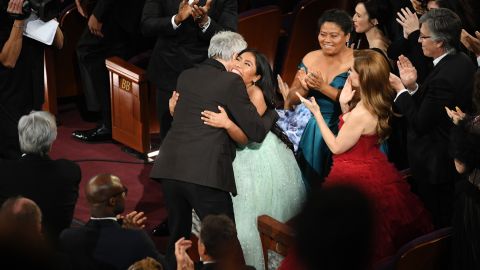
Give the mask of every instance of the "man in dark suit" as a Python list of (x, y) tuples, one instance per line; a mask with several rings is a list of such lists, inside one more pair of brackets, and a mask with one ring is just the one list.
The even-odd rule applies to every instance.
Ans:
[(67, 229), (60, 235), (60, 245), (63, 251), (69, 255), (73, 269), (113, 269), (124, 270), (134, 263), (146, 257), (151, 257), (161, 262), (163, 258), (156, 250), (153, 242), (145, 232), (141, 229), (145, 220), (142, 213), (132, 212), (124, 217), (122, 226), (116, 216), (123, 213), (127, 190), (117, 176), (106, 174), (94, 176), (87, 184), (85, 189), (86, 197), (90, 207), (91, 218), (84, 227)]
[(163, 140), (170, 126), (171, 118), (168, 109), (168, 101), (177, 83), (177, 78), (181, 72), (207, 59), (207, 50), (210, 40), (215, 33), (226, 30), (237, 31), (237, 0), (196, 0), (192, 1), (186, 0), (146, 0), (141, 21), (142, 32), (145, 36), (158, 38), (156, 42), (148, 67), (147, 74), (149, 79), (157, 89), (157, 110), (160, 123), (160, 133)]
[(240, 35), (232, 32), (220, 32), (213, 37), (208, 50), (209, 58), (198, 66), (183, 72), (179, 77), (177, 87), (180, 97), (175, 109), (172, 127), (161, 146), (151, 174), (152, 178), (161, 180), (165, 196), (169, 217), (169, 223), (170, 237), (167, 249), (167, 259), (171, 267), (175, 266), (174, 250), (175, 242), (182, 237), (189, 238), (191, 229), (192, 219), (191, 211), (193, 207), (201, 219), (210, 214), (225, 214), (234, 220), (233, 208), (230, 193), (236, 196), (236, 189), (232, 166), (232, 162), (235, 156), (235, 145), (225, 129), (213, 128), (204, 124), (200, 117), (203, 110), (218, 110), (218, 106), (224, 107), (229, 115), (252, 141), (261, 142), (277, 118), (275, 111), (268, 111), (261, 119), (248, 97), (244, 83), (238, 75), (228, 72), (233, 63), (234, 55), (246, 47), (246, 43)]
[(456, 175), (453, 161), (448, 152), (450, 130), (453, 125), (445, 111), (445, 107), (453, 108), (458, 105), (463, 111), (469, 111), (471, 107), (474, 72), (476, 68), (472, 62), (465, 54), (458, 51), (462, 24), (459, 17), (448, 9), (441, 8), (432, 10), (423, 15), (420, 20), (421, 25), (419, 39), (425, 56), (433, 58), (434, 67), (420, 87), (416, 84), (416, 71), (409, 60), (404, 57), (400, 57), (398, 62), (401, 80), (392, 76), (392, 86), (397, 92), (395, 103), (396, 108), (406, 119), (408, 123), (407, 143), (409, 162), (412, 174), (415, 181), (413, 186), (427, 208), (431, 213), (436, 227), (443, 227), (451, 224), (454, 183)]
[(37, 203), (43, 214), (42, 222), (45, 233), (50, 240), (56, 242), (61, 231), (71, 225), (75, 206), (78, 196), (78, 186), (81, 179), (80, 167), (75, 163), (66, 159), (52, 160), (47, 155), (57, 134), (57, 130), (54, 117), (47, 112), (33, 112), (21, 118), (18, 125), (20, 148), (24, 155), (18, 160), (0, 160), (0, 170), (2, 177), (0, 184), (0, 204), (10, 197), (20, 195), (30, 199)]
[(86, 100), (87, 110), (93, 112), (100, 112), (100, 119), (97, 126), (93, 129), (85, 130), (78, 130), (73, 132), (72, 136), (82, 141), (91, 142), (107, 141), (111, 139), (111, 111), (110, 90), (108, 73), (105, 63), (105, 59), (114, 56), (118, 56), (124, 59), (130, 58), (137, 50), (141, 43), (139, 27), (140, 18), (144, 0), (97, 0), (91, 15), (81, 3), (86, 1), (76, 0), (78, 10), (84, 17), (88, 18), (88, 25), (80, 38), (77, 48), (77, 53), (80, 73), (82, 78), (83, 88)]

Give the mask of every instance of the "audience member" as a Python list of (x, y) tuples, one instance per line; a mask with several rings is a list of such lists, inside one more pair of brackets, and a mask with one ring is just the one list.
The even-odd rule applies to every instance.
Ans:
[(107, 141), (111, 140), (111, 113), (110, 88), (108, 72), (105, 63), (106, 59), (113, 56), (118, 56), (124, 59), (128, 59), (136, 52), (136, 48), (141, 44), (139, 26), (141, 11), (143, 7), (145, 0), (105, 0), (97, 1), (91, 13), (80, 3), (89, 1), (76, 0), (77, 8), (81, 15), (88, 19), (88, 24), (80, 38), (77, 47), (78, 64), (83, 86), (87, 108), (88, 111), (99, 113), (100, 118), (96, 127), (92, 129), (84, 130), (77, 130), (72, 133), (73, 137), (82, 141), (91, 142)]
[(287, 257), (283, 260), (279, 270), (315, 270), (319, 269), (326, 270), (365, 270), (369, 268), (371, 262), (373, 241), (374, 221), (373, 206), (371, 201), (364, 193), (353, 187), (337, 185), (321, 189), (313, 189), (303, 209), (297, 218), (295, 227), (297, 232), (295, 247), (290, 249)]
[(452, 129), (451, 137), (451, 154), (454, 159), (454, 163), (457, 171), (463, 176), (461, 181), (456, 184), (457, 194), (458, 194), (454, 212), (453, 227), (453, 264), (458, 270), (479, 269), (480, 265), (480, 259), (477, 254), (480, 254), (480, 236), (478, 232), (480, 229), (480, 116), (478, 116), (468, 117), (460, 122), (457, 126)]
[(414, 179), (414, 188), (433, 216), (435, 227), (440, 228), (451, 224), (454, 182), (456, 175), (455, 169), (448, 153), (448, 134), (453, 124), (444, 112), (444, 107), (453, 107), (457, 106), (467, 111), (471, 109), (472, 85), (475, 67), (469, 58), (465, 54), (458, 51), (462, 24), (459, 17), (451, 10), (440, 8), (429, 11), (420, 18), (421, 27), (418, 42), (421, 43), (424, 55), (433, 58), (434, 68), (421, 86), (416, 83), (417, 75), (415, 68), (407, 57), (400, 57), (398, 63), (401, 78), (391, 75), (392, 86), (396, 91), (395, 105), (398, 112), (404, 116), (408, 123), (408, 139), (407, 144), (410, 168)]
[(403, 36), (397, 39), (392, 43), (387, 52), (390, 59), (398, 59), (400, 55), (403, 55), (410, 59), (410, 60), (417, 69), (417, 79), (418, 83), (422, 83), (432, 69), (431, 60), (429, 56), (424, 55), (421, 47), (418, 43), (420, 32), (419, 12), (412, 12), (408, 7), (404, 7), (396, 13), (396, 22), (403, 28)]
[[(290, 109), (300, 101), (295, 93), (299, 92), (302, 96), (310, 96), (315, 98), (320, 105), (328, 125), (336, 133), (340, 110), (337, 102), (340, 90), (343, 86), (348, 75), (347, 71), (353, 58), (353, 50), (346, 45), (353, 27), (352, 18), (345, 11), (335, 9), (324, 12), (318, 21), (319, 32), (318, 39), (321, 49), (308, 53), (299, 65), (299, 69), (290, 89), (286, 83), (279, 78), (279, 86), (285, 101), (285, 109)], [(328, 173), (331, 162), (331, 154), (324, 142), (315, 120), (304, 106), (296, 106), (294, 113), (279, 111), (281, 119), (278, 123), (286, 132), (290, 139), (294, 144), (298, 143), (298, 159), (304, 182), (309, 185), (324, 178)]]
[(370, 48), (371, 49), (378, 51), (387, 58), (387, 50), (391, 42), (388, 37), (385, 23), (386, 23), (385, 17), (387, 14), (386, 8), (384, 1), (370, 0), (359, 1), (355, 8), (355, 13), (353, 17), (354, 28), (356, 33), (364, 33)]
[(462, 29), (461, 37), (461, 41), (464, 46), (471, 52), (476, 56), (478, 65), (480, 68), (480, 33), (479, 31), (475, 31), (475, 38), (474, 36), (469, 34), (465, 29)]
[[(327, 145), (334, 155), (332, 169), (325, 181), (324, 186), (343, 184), (355, 186), (364, 192), (373, 201), (375, 220), (374, 258), (374, 263), (394, 254), (400, 246), (413, 239), (432, 230), (430, 217), (419, 199), (411, 193), (409, 185), (381, 151), (379, 146), (388, 136), (391, 131), (389, 124), (390, 120), (393, 115), (392, 108), (394, 91), (390, 87), (389, 78), (390, 70), (387, 60), (375, 51), (369, 50), (354, 51), (354, 60), (351, 66), (349, 78), (343, 89), (339, 99), (343, 114), (340, 117), (338, 137), (334, 135), (326, 123), (318, 105), (313, 98), (309, 101), (302, 97), (301, 101), (311, 110)], [(360, 95), (359, 102), (353, 99), (356, 90)]]
[(157, 109), (160, 122), (160, 136), (164, 139), (172, 121), (168, 108), (168, 101), (177, 84), (177, 78), (182, 71), (191, 68), (195, 64), (203, 62), (207, 57), (207, 51), (210, 40), (215, 33), (226, 30), (237, 31), (237, 0), (162, 0), (147, 0), (143, 9), (142, 22), (142, 31), (145, 36), (153, 37), (157, 39), (148, 67), (147, 74), (149, 79), (157, 89)]
[[(123, 213), (128, 190), (117, 176), (106, 174), (100, 174), (92, 178), (85, 187), (85, 193), (90, 209), (91, 218), (84, 227), (65, 229), (60, 236), (60, 245), (63, 251), (69, 255), (73, 269), (126, 269), (134, 263), (148, 256), (162, 262), (163, 258), (157, 251), (154, 244), (147, 234), (142, 230), (145, 219), (142, 212), (131, 212), (124, 217), (118, 216)], [(118, 217), (122, 217), (123, 225), (119, 223)]]
[(62, 259), (62, 257), (55, 253), (44, 240), (42, 232), (42, 214), (40, 209), (36, 203), (29, 199), (19, 196), (7, 199), (2, 205), (0, 212), (0, 252), (2, 255), (2, 268), (9, 269), (43, 269), (47, 270), (64, 269), (69, 269), (67, 264)]
[(205, 270), (212, 269), (250, 269), (252, 268), (242, 265), (237, 265), (235, 260), (233, 247), (237, 241), (235, 225), (231, 219), (224, 215), (209, 215), (202, 220), (198, 244), (198, 251), (201, 263), (195, 265), (186, 252), (186, 250), (192, 246), (192, 242), (182, 237), (175, 244), (175, 255), (177, 263), (177, 270), (187, 270), (200, 269)]
[(35, 201), (42, 211), (43, 215), (42, 221), (46, 236), (55, 243), (61, 231), (69, 227), (72, 221), (75, 206), (78, 196), (78, 186), (81, 179), (81, 171), (79, 166), (73, 162), (65, 159), (53, 160), (48, 156), (57, 135), (57, 129), (54, 117), (49, 112), (37, 111), (24, 116), (20, 120), (18, 126), (18, 135), (21, 149), (23, 156), (17, 160), (0, 160), (0, 169), (2, 176), (0, 183), (0, 203), (12, 196), (22, 195)]
[[(25, 20), (27, 15), (23, 13), (24, 0), (0, 0), (0, 118), (0, 158), (13, 159), (18, 159), (21, 155), (18, 140), (17, 125), (21, 116), (27, 114), (32, 110), (40, 110), (44, 101), (44, 49), (46, 45), (23, 35), (26, 22)], [(63, 44), (63, 34), (59, 27), (57, 27), (53, 44), (57, 48), (62, 48)], [(16, 18), (12, 17), (11, 14), (15, 14)]]
[(139, 261), (138, 261), (129, 267), (128, 270), (163, 270), (163, 268), (161, 264), (157, 261), (154, 259), (150, 257), (148, 257)]
[(234, 216), (230, 192), (234, 197), (237, 193), (232, 165), (235, 154), (235, 144), (225, 129), (214, 128), (204, 124), (200, 113), (206, 110), (214, 111), (218, 110), (218, 106), (222, 106), (239, 128), (241, 128), (250, 140), (257, 142), (263, 141), (277, 118), (274, 110), (267, 110), (261, 118), (248, 96), (245, 84), (238, 75), (227, 71), (233, 67), (235, 55), (246, 47), (246, 42), (239, 34), (227, 31), (217, 33), (212, 39), (208, 50), (210, 58), (199, 65), (182, 73), (178, 80), (177, 88), (180, 98), (176, 104), (172, 128), (167, 135), (159, 150), (159, 154), (151, 171), (151, 177), (161, 181), (165, 196), (169, 217), (168, 225), (171, 233), (166, 255), (171, 268), (175, 263), (174, 253), (175, 243), (181, 237), (189, 238), (191, 232), (193, 208), (201, 219), (210, 214), (225, 214), (234, 220)]
[[(266, 214), (282, 222), (286, 222), (298, 213), (306, 196), (305, 186), (301, 177), (301, 173), (291, 149), (287, 148), (290, 143), (277, 125), (273, 126), (271, 131), (261, 144), (253, 142), (248, 144), (248, 139), (242, 131), (228, 116), (223, 107), (218, 114), (207, 110), (202, 113), (205, 124), (219, 128), (224, 128), (232, 139), (236, 141), (240, 146), (236, 151), (236, 156), (233, 162), (233, 168), (238, 195), (232, 198), (234, 212), (238, 237), (242, 246), (246, 263), (258, 269), (265, 269), (261, 243), (257, 228), (257, 216)], [(240, 75), (247, 88), (247, 94), (261, 116), (266, 110), (275, 108), (275, 91), (276, 87), (273, 78), (273, 74), (266, 56), (253, 49), (245, 49), (240, 52), (231, 71)]]

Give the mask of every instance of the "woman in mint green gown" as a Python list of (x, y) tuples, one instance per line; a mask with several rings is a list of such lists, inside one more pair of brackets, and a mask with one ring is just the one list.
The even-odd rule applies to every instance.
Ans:
[[(220, 114), (209, 111), (202, 113), (205, 123), (214, 127), (222, 128), (229, 127), (227, 131), (232, 139), (241, 145), (237, 150), (233, 166), (238, 195), (232, 198), (238, 237), (241, 243), (246, 263), (253, 266), (257, 269), (264, 269), (262, 248), (257, 228), (257, 217), (265, 214), (285, 223), (299, 212), (306, 195), (306, 191), (301, 177), (301, 173), (294, 156), (291, 144), (278, 126), (274, 125), (262, 143), (249, 143), (245, 135), (229, 118), (224, 110), (220, 108)], [(232, 71), (240, 75), (246, 84), (249, 97), (261, 116), (266, 110), (275, 108), (275, 87), (270, 66), (266, 57), (254, 50), (248, 49), (241, 52)]]
[[(324, 12), (318, 21), (319, 29), (318, 39), (321, 49), (310, 52), (303, 59), (296, 76), (290, 88), (279, 79), (279, 86), (285, 101), (284, 109), (289, 109), (300, 103), (296, 93), (297, 92), (304, 97), (314, 97), (322, 109), (322, 114), (332, 130), (336, 133), (340, 109), (338, 103), (338, 96), (348, 76), (348, 71), (353, 61), (353, 50), (346, 45), (353, 27), (353, 23), (349, 14), (344, 11), (335, 9)], [(304, 129), (298, 145), (297, 156), (298, 162), (301, 169), (304, 182), (308, 186), (323, 180), (328, 173), (331, 162), (331, 153), (322, 138), (320, 131), (314, 118), (310, 118)]]

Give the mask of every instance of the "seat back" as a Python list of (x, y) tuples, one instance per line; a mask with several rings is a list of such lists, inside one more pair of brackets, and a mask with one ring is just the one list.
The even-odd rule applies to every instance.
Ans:
[(451, 258), (451, 244), (452, 230), (450, 227), (441, 229), (420, 237), (406, 244), (399, 250), (397, 258), (398, 258), (394, 269), (399, 270), (419, 269), (426, 270), (436, 270), (448, 268), (449, 262)]
[(271, 250), (283, 256), (286, 256), (288, 249), (292, 246), (294, 239), (294, 231), (292, 227), (287, 224), (282, 223), (267, 215), (262, 215), (257, 218), (257, 226), (260, 236), (262, 247), (263, 252), (265, 269), (268, 269), (268, 250)]
[(59, 17), (59, 26), (61, 27), (64, 37), (64, 45), (62, 49), (58, 50), (48, 47), (45, 51), (45, 103), (44, 108), (55, 114), (56, 112), (57, 97), (64, 97), (75, 96), (82, 92), (78, 68), (76, 53), (76, 46), (87, 23), (86, 19), (81, 16), (78, 12), (75, 3), (66, 7)]
[(400, 248), (395, 255), (380, 262), (375, 268), (377, 270), (409, 270), (413, 269), (432, 270), (436, 270), (449, 269), (451, 257), (451, 245), (452, 229), (450, 226), (419, 237), (409, 242)]
[(322, 13), (326, 10), (334, 8), (345, 9), (348, 5), (350, 0), (339, 0), (335, 1), (319, 0), (302, 0), (296, 7), (291, 16), (292, 24), (286, 29), (288, 36), (288, 40), (283, 58), (281, 71), (280, 73), (284, 81), (291, 84), (297, 71), (297, 67), (304, 55), (311, 51), (315, 50), (319, 48), (317, 22)]
[(238, 32), (244, 37), (248, 44), (248, 47), (256, 49), (266, 55), (271, 67), (273, 67), (274, 59), (276, 54), (281, 25), (281, 12), (278, 6), (272, 5), (244, 12), (239, 15), (238, 26)]

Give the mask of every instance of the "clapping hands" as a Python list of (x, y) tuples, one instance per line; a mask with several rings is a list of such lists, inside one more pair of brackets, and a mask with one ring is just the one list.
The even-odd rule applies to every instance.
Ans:
[(303, 97), (297, 92), (296, 93), (302, 103), (311, 111), (313, 115), (320, 115), (320, 108), (316, 101), (314, 97), (310, 97), (310, 99), (306, 99)]
[(189, 256), (186, 252), (186, 250), (190, 248), (192, 245), (192, 241), (188, 240), (187, 240), (183, 237), (182, 236), (175, 244), (175, 255), (177, 263), (177, 270), (193, 270), (194, 268), (193, 262)]
[(455, 109), (456, 110), (451, 110), (447, 107), (445, 107), (447, 114), (452, 121), (455, 125), (458, 125), (459, 122), (464, 119), (465, 115), (466, 115), (460, 108), (456, 106)]
[(480, 57), (480, 32), (478, 31), (475, 32), (475, 38), (474, 36), (469, 34), (466, 30), (462, 29), (461, 36), (461, 41), (464, 46), (470, 51), (474, 53), (477, 57)]
[(399, 13), (398, 11), (396, 20), (403, 28), (403, 34), (405, 39), (407, 39), (410, 34), (420, 29), (420, 25), (418, 17), (415, 13), (411, 12), (410, 9), (406, 8), (402, 8)]
[(406, 88), (410, 90), (414, 90), (416, 88), (417, 72), (417, 71), (411, 62), (408, 58), (402, 55), (400, 55), (397, 62), (397, 65), (399, 69), (399, 73), (401, 81)]
[(147, 218), (148, 217), (144, 216), (144, 212), (141, 212), (133, 211), (124, 216), (121, 215), (117, 215), (117, 219), (122, 219), (123, 221), (122, 227), (124, 228), (131, 229), (141, 229), (145, 228), (145, 223)]

